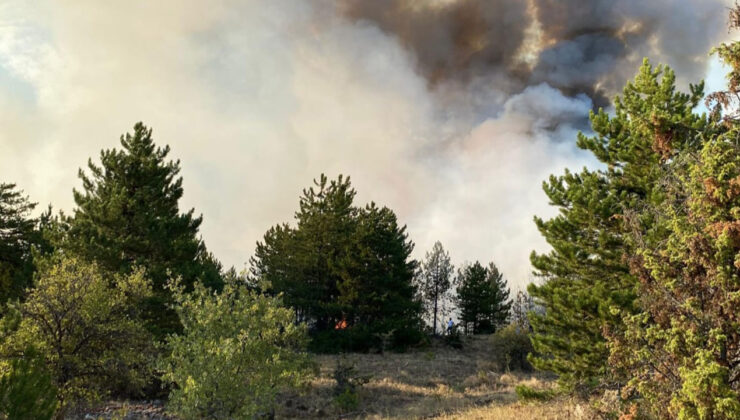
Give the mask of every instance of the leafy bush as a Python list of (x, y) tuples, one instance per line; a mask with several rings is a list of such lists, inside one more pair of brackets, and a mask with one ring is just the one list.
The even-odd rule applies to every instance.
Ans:
[(184, 287), (176, 281), (169, 285), (176, 303), (175, 309), (183, 326), (183, 335), (169, 335), (166, 344), (171, 353), (162, 359), (163, 380), (174, 385), (170, 398), (170, 408), (183, 419), (218, 418), (249, 418), (272, 411), (276, 394), (286, 388), (298, 386), (308, 378), (313, 366), (305, 350), (308, 339), (305, 326), (296, 324), (294, 312), (283, 306), (279, 298), (260, 295), (236, 281), (228, 281), (220, 294), (214, 293), (197, 283), (191, 294), (185, 294)]
[(3, 359), (12, 360), (22, 357), (29, 346), (37, 348), (57, 389), (62, 412), (73, 403), (96, 400), (115, 390), (140, 388), (151, 375), (151, 359), (154, 351), (152, 339), (139, 319), (138, 304), (151, 294), (151, 288), (141, 269), (128, 276), (106, 276), (93, 264), (88, 264), (73, 258), (56, 255), (39, 265), (36, 287), (29, 294), (25, 302), (9, 305), (4, 321), (6, 338), (0, 343), (0, 355)]
[(23, 357), (12, 360), (9, 364), (8, 369), (0, 378), (0, 419), (6, 420), (37, 419), (50, 419), (55, 413), (57, 406), (56, 390), (39, 354), (32, 346), (25, 350)]
[(503, 371), (516, 370), (531, 371), (532, 367), (527, 358), (528, 354), (533, 350), (529, 335), (527, 332), (520, 329), (516, 325), (512, 324), (496, 332), (491, 338), (491, 347), (493, 360), (497, 364), (499, 369)]

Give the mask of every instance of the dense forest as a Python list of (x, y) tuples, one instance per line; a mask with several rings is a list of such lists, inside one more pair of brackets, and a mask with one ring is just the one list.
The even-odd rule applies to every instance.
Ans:
[[(183, 192), (180, 162), (169, 159), (170, 148), (155, 143), (153, 130), (141, 123), (79, 172), (82, 189), (72, 191), (75, 205), (73, 212), (35, 211), (37, 204), (12, 182), (0, 186), (0, 419), (63, 418), (97, 402), (113, 398), (162, 398), (178, 419), (273, 417), (278, 395), (286, 390), (299, 388), (318, 373), (314, 359), (318, 354), (405, 352), (440, 341), (458, 350), (469, 336), (488, 333), (500, 338), (490, 352), (506, 352), (506, 367), (544, 371), (557, 375), (558, 388), (547, 392), (523, 386), (516, 390), (525, 399), (577, 398), (592, 403), (608, 392), (617, 395), (617, 404), (593, 407), (601, 418), (740, 419), (740, 188), (740, 43), (728, 43), (713, 50), (730, 67), (725, 90), (706, 94), (702, 81), (679, 91), (673, 69), (646, 60), (613, 103), (613, 110), (598, 109), (590, 114), (591, 132), (579, 135), (575, 143), (602, 163), (601, 169), (567, 170), (542, 184), (551, 204), (559, 210), (555, 218), (533, 220), (551, 249), (530, 255), (537, 280), (514, 296), (496, 262), (465, 262), (456, 267), (439, 241), (420, 262), (412, 258), (414, 243), (392, 209), (373, 203), (359, 204), (349, 176), (319, 176), (298, 197), (294, 220), (271, 226), (252, 251), (248, 271), (225, 268), (200, 237), (201, 216), (179, 207)], [(336, 367), (337, 404), (351, 406), (363, 379), (351, 375), (352, 367)], [(731, 12), (732, 24), (740, 26), (740, 8)], [(696, 112), (704, 102), (709, 112)]]

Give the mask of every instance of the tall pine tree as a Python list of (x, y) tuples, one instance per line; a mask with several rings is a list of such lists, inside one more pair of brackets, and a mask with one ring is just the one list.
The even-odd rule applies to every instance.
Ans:
[(181, 277), (184, 284), (190, 286), (198, 280), (215, 289), (220, 286), (220, 265), (208, 252), (198, 233), (203, 218), (194, 216), (194, 209), (182, 214), (178, 204), (183, 192), (179, 161), (168, 160), (169, 146), (157, 147), (152, 138), (152, 130), (137, 122), (132, 133), (120, 137), (121, 150), (103, 150), (100, 156), (101, 166), (88, 162), (89, 174), (79, 170), (83, 191), (74, 190), (75, 208), (73, 217), (69, 221), (68, 247), (86, 260), (93, 261), (109, 272), (130, 273), (137, 267), (143, 267), (152, 282), (155, 294), (147, 309), (147, 317), (158, 334), (174, 331), (179, 325), (176, 315), (165, 306), (171, 300), (164, 287), (169, 277)]
[(449, 255), (444, 249), (440, 241), (436, 241), (432, 250), (426, 254), (425, 260), (423, 264), (419, 279), (419, 288), (428, 313), (432, 319), (432, 325), (433, 333), (437, 334), (438, 317), (443, 317), (446, 313), (446, 307), (451, 299), (450, 292), (454, 270)]
[[(544, 314), (533, 314), (530, 321), (534, 330), (533, 341), (535, 352), (532, 361), (536, 368), (557, 373), (563, 386), (586, 391), (597, 385), (612, 386), (625, 381), (608, 367), (608, 351), (603, 332), (620, 335), (625, 328), (618, 314), (635, 311), (636, 279), (630, 274), (625, 258), (631, 251), (624, 237), (632, 227), (626, 224), (624, 214), (641, 209), (647, 199), (660, 200), (661, 191), (655, 180), (660, 178), (662, 165), (678, 150), (698, 148), (708, 119), (692, 112), (703, 96), (703, 84), (692, 86), (688, 94), (676, 91), (674, 72), (664, 67), (653, 68), (646, 60), (634, 81), (627, 84), (621, 97), (615, 98), (615, 111), (613, 116), (602, 110), (590, 116), (594, 136), (579, 135), (577, 145), (593, 154), (607, 169), (594, 171), (568, 172), (559, 177), (552, 176), (543, 186), (552, 204), (560, 209), (559, 215), (549, 220), (535, 219), (538, 228), (553, 250), (545, 254), (532, 254), (531, 261), (542, 283), (529, 286), (529, 292), (544, 309)], [(651, 217), (646, 215), (631, 222), (651, 226)]]
[(485, 285), (483, 289), (483, 300), (484, 304), (482, 308), (481, 319), (478, 328), (478, 332), (483, 333), (491, 333), (495, 332), (506, 322), (509, 317), (512, 304), (510, 298), (510, 291), (506, 281), (496, 265), (492, 261), (486, 269), (486, 274)]

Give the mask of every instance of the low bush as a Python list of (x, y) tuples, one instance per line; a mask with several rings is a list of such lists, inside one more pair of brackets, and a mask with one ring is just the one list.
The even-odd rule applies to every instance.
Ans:
[(532, 366), (527, 359), (528, 354), (532, 352), (533, 350), (529, 335), (527, 332), (520, 329), (516, 325), (512, 324), (496, 332), (491, 338), (491, 351), (494, 362), (501, 371), (519, 370), (528, 372), (532, 370)]
[(166, 345), (170, 353), (160, 362), (164, 380), (174, 386), (170, 396), (170, 407), (182, 420), (193, 419), (251, 418), (272, 413), (277, 393), (303, 384), (313, 373), (313, 365), (306, 351), (308, 338), (305, 326), (296, 324), (294, 311), (283, 306), (280, 299), (259, 294), (236, 281), (226, 283), (221, 293), (216, 294), (198, 283), (192, 293), (186, 294), (183, 286), (175, 282), (169, 284), (176, 304), (175, 308), (183, 327), (183, 334), (168, 336)]
[(349, 411), (357, 408), (359, 404), (359, 397), (358, 390), (370, 380), (370, 375), (360, 375), (353, 364), (349, 363), (342, 359), (338, 359), (336, 368), (333, 373), (333, 377), (336, 382), (333, 392), (335, 396), (334, 400), (338, 407), (344, 411)]

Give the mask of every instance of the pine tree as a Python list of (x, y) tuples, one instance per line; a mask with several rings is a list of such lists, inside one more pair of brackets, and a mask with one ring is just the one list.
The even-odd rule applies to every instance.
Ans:
[[(313, 187), (303, 191), (295, 227), (285, 224), (272, 227), (257, 245), (251, 268), (252, 281), (259, 283), (271, 293), (281, 293), (286, 304), (296, 310), (298, 320), (309, 324), (314, 335), (313, 347), (320, 350), (334, 350), (345, 345), (363, 350), (378, 344), (382, 334), (392, 333), (397, 343), (403, 333), (418, 328), (419, 303), (415, 299), (415, 291), (412, 282), (417, 263), (409, 258), (414, 245), (409, 241), (404, 227), (398, 226), (395, 214), (389, 209), (370, 204), (364, 208), (357, 208), (353, 203), (356, 194), (348, 178), (340, 176), (331, 182), (323, 174)], [(334, 330), (337, 325), (346, 325), (347, 332)], [(340, 341), (339, 334), (349, 338), (346, 343)]]
[(269, 284), (270, 290), (284, 295), (285, 303), (296, 310), (299, 320), (309, 322), (318, 330), (328, 330), (343, 318), (342, 308), (338, 301), (339, 294), (338, 285), (342, 282), (339, 263), (347, 258), (353, 233), (356, 228), (356, 208), (352, 205), (356, 191), (351, 187), (350, 179), (341, 176), (336, 180), (330, 181), (323, 173), (313, 187), (304, 190), (299, 202), (299, 210), (296, 214), (297, 227), (291, 227), (286, 224), (273, 227), (265, 234), (263, 242), (258, 243), (252, 262), (252, 276)]
[[(692, 86), (689, 94), (676, 92), (674, 72), (664, 67), (653, 68), (646, 60), (634, 82), (627, 84), (621, 97), (615, 98), (615, 112), (613, 116), (602, 110), (590, 116), (594, 136), (579, 135), (577, 146), (591, 152), (606, 166), (606, 170), (569, 172), (559, 177), (552, 176), (543, 186), (552, 204), (560, 209), (560, 214), (549, 220), (535, 219), (538, 228), (553, 250), (546, 254), (532, 254), (531, 261), (543, 283), (529, 286), (529, 292), (544, 309), (544, 313), (531, 316), (535, 354), (531, 359), (536, 368), (558, 373), (562, 386), (587, 390), (595, 385), (620, 383), (624, 380), (608, 369), (608, 351), (603, 331), (621, 335), (625, 327), (617, 313), (635, 311), (636, 278), (630, 274), (625, 258), (631, 252), (624, 236), (633, 227), (626, 224), (624, 214), (640, 209), (647, 200), (659, 200), (661, 192), (655, 183), (660, 176), (662, 167), (678, 150), (698, 148), (708, 119), (692, 112), (703, 96), (703, 84)], [(649, 227), (652, 219), (646, 216), (632, 221)]]
[(494, 263), (490, 263), (486, 269), (478, 261), (458, 271), (456, 302), (460, 318), (466, 333), (471, 332), (475, 334), (493, 333), (507, 320), (511, 306), (509, 299), (509, 290), (505, 280)]
[(456, 305), (459, 312), (459, 321), (462, 325), (465, 333), (471, 332), (475, 334), (479, 329), (479, 324), (483, 307), (483, 298), (485, 298), (485, 291), (486, 279), (488, 274), (486, 269), (477, 261), (471, 265), (468, 265), (459, 269), (457, 278), (456, 299)]
[(449, 254), (445, 251), (441, 243), (438, 240), (434, 245), (432, 251), (427, 253), (423, 265), (419, 280), (423, 298), (432, 319), (432, 325), (433, 333), (437, 334), (437, 326), (438, 316), (443, 316), (445, 306), (450, 298), (449, 294), (454, 268), (450, 260)]
[(24, 297), (25, 289), (31, 285), (34, 268), (33, 259), (31, 250), (34, 245), (39, 245), (41, 238), (37, 228), (38, 221), (30, 216), (30, 212), (35, 208), (36, 204), (31, 202), (14, 184), (0, 183), (0, 304), (4, 303), (9, 300)]
[(477, 333), (495, 333), (508, 319), (512, 304), (509, 299), (510, 293), (507, 283), (502, 274), (494, 263), (490, 263), (486, 271), (486, 275), (482, 297), (483, 305), (481, 313), (481, 319), (478, 325)]
[(88, 162), (89, 174), (79, 171), (83, 186), (83, 192), (74, 190), (74, 198), (77, 206), (69, 223), (68, 247), (86, 260), (93, 261), (104, 270), (115, 273), (131, 273), (137, 267), (144, 267), (152, 283), (156, 297), (149, 302), (148, 319), (153, 322), (152, 328), (159, 334), (176, 330), (179, 324), (176, 315), (165, 307), (171, 301), (164, 287), (169, 277), (181, 277), (184, 284), (191, 288), (197, 280), (214, 289), (220, 286), (220, 266), (208, 252), (197, 234), (203, 218), (194, 216), (194, 209), (181, 214), (178, 204), (183, 192), (179, 161), (168, 161), (169, 146), (157, 147), (152, 138), (152, 130), (137, 122), (132, 133), (120, 137), (122, 149), (103, 150), (100, 156), (101, 166)]
[[(740, 42), (732, 42), (715, 50), (730, 67), (727, 90), (709, 96), (709, 101), (716, 104), (700, 150), (677, 150), (665, 164), (657, 186), (661, 192), (659, 198), (647, 201), (641, 211), (625, 214), (626, 219), (633, 228), (627, 238), (633, 251), (629, 258), (631, 271), (638, 279), (638, 314), (622, 313), (626, 327), (625, 334), (609, 334), (610, 363), (625, 371), (630, 380), (620, 394), (632, 403), (624, 408), (644, 418), (669, 418), (740, 419), (740, 321), (737, 310), (740, 299), (740, 231), (738, 222), (740, 205), (740, 148), (737, 141), (740, 129), (736, 106), (740, 85)], [(731, 10), (731, 29), (740, 28), (740, 5)], [(653, 223), (648, 226), (641, 221), (650, 217)]]

